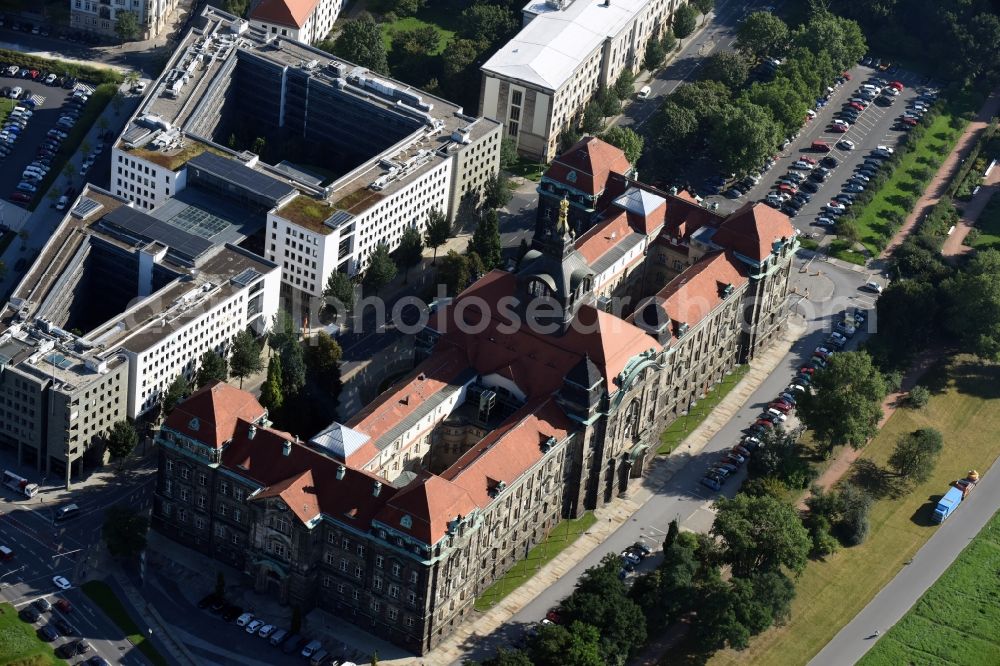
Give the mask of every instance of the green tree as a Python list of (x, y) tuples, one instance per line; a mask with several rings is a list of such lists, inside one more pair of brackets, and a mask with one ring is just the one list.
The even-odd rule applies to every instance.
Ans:
[(630, 98), (634, 94), (635, 74), (628, 68), (624, 68), (615, 82), (613, 88), (615, 94), (619, 100), (624, 101)]
[(519, 158), (516, 143), (513, 138), (505, 135), (501, 140), (500, 159), (500, 165), (501, 169), (508, 170), (516, 164)]
[(774, 120), (769, 110), (741, 99), (732, 104), (721, 113), (712, 133), (715, 154), (726, 171), (738, 173), (747, 173), (759, 167), (767, 157), (773, 154), (782, 137), (781, 129)]
[(118, 11), (116, 18), (115, 31), (122, 43), (128, 41), (132, 41), (138, 38), (140, 34), (140, 28), (137, 15), (131, 11)]
[(804, 393), (797, 406), (799, 416), (816, 437), (830, 447), (845, 442), (855, 448), (860, 448), (877, 433), (878, 423), (882, 415), (881, 404), (887, 392), (885, 379), (873, 364), (870, 356), (864, 352), (842, 352), (831, 356), (827, 368), (815, 374), (810, 390)]
[(410, 269), (421, 262), (423, 254), (423, 240), (419, 230), (414, 227), (407, 227), (404, 231), (400, 239), (400, 244), (395, 253), (398, 264), (404, 271), (404, 283), (408, 282), (408, 274)]
[(602, 85), (597, 92), (596, 98), (604, 117), (616, 116), (621, 110), (621, 101), (613, 90)]
[(581, 128), (585, 134), (596, 135), (602, 131), (605, 125), (603, 111), (598, 100), (594, 99), (589, 102), (585, 108)]
[(125, 419), (115, 422), (112, 426), (107, 436), (107, 449), (111, 458), (118, 461), (118, 469), (122, 468), (126, 459), (134, 450), (139, 440), (139, 436), (130, 420)]
[(500, 266), (502, 262), (502, 247), (497, 214), (495, 210), (488, 210), (479, 222), (469, 243), (469, 251), (478, 254), (484, 266), (487, 271)]
[[(368, 68), (383, 75), (389, 73), (387, 54), (379, 27), (370, 15), (365, 14), (361, 18), (346, 23), (330, 49), (333, 54), (348, 61)], [(321, 49), (327, 44), (321, 43)]]
[(721, 51), (712, 54), (705, 60), (700, 74), (703, 79), (718, 81), (732, 89), (740, 88), (747, 79), (750, 69), (750, 64), (746, 57), (737, 51)]
[(266, 138), (257, 136), (254, 140), (251, 145), (251, 152), (259, 156), (263, 154), (266, 149)]
[(992, 361), (1000, 360), (1000, 251), (989, 249), (976, 253), (965, 268), (942, 285), (942, 291), (950, 304), (946, 311), (945, 326), (959, 342), (966, 351)]
[(508, 39), (519, 27), (517, 17), (506, 7), (489, 4), (476, 4), (462, 11), (461, 32), (462, 36), (475, 41), (481, 46), (481, 50), (486, 50), (491, 44), (498, 44)]
[(188, 397), (192, 393), (192, 388), (186, 377), (180, 373), (171, 383), (168, 387), (163, 399), (163, 410), (164, 414), (169, 414), (177, 405)]
[(199, 360), (199, 367), (196, 376), (196, 386), (200, 388), (215, 380), (224, 381), (228, 378), (228, 365), (225, 358), (213, 350), (208, 350), (202, 354)]
[(664, 54), (668, 55), (674, 52), (677, 48), (678, 44), (678, 40), (671, 29), (665, 30), (662, 38), (660, 41), (660, 46), (663, 50)]
[(262, 349), (255, 336), (249, 330), (242, 330), (234, 337), (230, 353), (230, 371), (233, 376), (240, 379), (240, 388), (242, 389), (244, 378), (261, 371), (263, 367), (261, 356)]
[(810, 90), (802, 91), (790, 81), (783, 77), (779, 77), (774, 80), (766, 83), (759, 82), (752, 84), (745, 94), (745, 98), (752, 103), (766, 108), (771, 112), (772, 116), (781, 129), (782, 135), (792, 135), (801, 128), (803, 120), (815, 97)]
[(683, 40), (692, 34), (697, 26), (697, 18), (698, 14), (697, 10), (688, 4), (683, 4), (675, 10), (672, 25), (673, 33), (679, 40)]
[(789, 28), (781, 19), (769, 12), (753, 12), (745, 19), (738, 29), (735, 47), (742, 52), (756, 58), (781, 55), (787, 47), (790, 37)]
[(320, 331), (307, 347), (306, 357), (308, 372), (318, 386), (327, 393), (335, 397), (339, 395), (341, 388), (341, 380), (340, 365), (342, 358), (342, 350), (338, 342), (324, 331)]
[(497, 173), (490, 177), (486, 182), (484, 188), (483, 207), (489, 210), (494, 210), (507, 205), (512, 197), (512, 191), (508, 178), (501, 173)]
[(644, 138), (629, 127), (614, 126), (605, 132), (602, 137), (603, 140), (622, 149), (630, 163), (636, 164), (641, 156), (644, 143)]
[(363, 279), (363, 284), (376, 293), (383, 287), (389, 284), (396, 277), (397, 268), (390, 255), (388, 247), (384, 241), (380, 241), (370, 255)]
[(715, 5), (715, 0), (690, 0), (691, 4), (703, 15), (703, 23), (705, 16), (712, 11)]
[(717, 513), (710, 533), (719, 538), (723, 545), (723, 557), (732, 567), (734, 575), (747, 577), (754, 573), (777, 571), (783, 566), (796, 573), (801, 572), (806, 563), (811, 544), (808, 534), (793, 507), (779, 500), (769, 496), (750, 497), (744, 494), (738, 494), (732, 499), (719, 498), (715, 505)]
[(446, 287), (448, 295), (457, 295), (469, 284), (470, 276), (469, 268), (467, 259), (454, 250), (450, 250), (444, 258), (443, 256), (442, 262), (438, 269), (438, 275), (440, 280)]
[(928, 403), (930, 399), (930, 391), (924, 386), (917, 385), (911, 389), (907, 397), (907, 404), (911, 407), (917, 409), (925, 407)]
[(347, 274), (338, 270), (335, 270), (328, 276), (324, 290), (324, 296), (328, 302), (337, 301), (342, 304), (345, 310), (349, 310), (353, 307), (355, 298), (354, 294), (355, 286)]
[(284, 403), (284, 396), (282, 390), (282, 374), (280, 356), (276, 354), (270, 358), (268, 365), (266, 381), (261, 385), (260, 400), (260, 404), (272, 412), (276, 412), (281, 409)]
[(451, 233), (451, 227), (445, 215), (438, 208), (432, 208), (428, 214), (428, 219), (425, 231), (424, 241), (427, 247), (433, 248), (433, 253), (432, 265), (436, 264), (437, 249), (447, 241)]
[(859, 545), (866, 540), (869, 530), (869, 514), (872, 503), (872, 497), (856, 486), (847, 483), (840, 491), (840, 497), (842, 504), (842, 514), (835, 527), (845, 545), (852, 546)]
[(248, 0), (225, 0), (224, 7), (225, 11), (237, 17), (242, 17), (245, 13), (248, 7)]
[(397, 15), (405, 17), (408, 16), (414, 16), (425, 7), (426, 0), (396, 0), (393, 4), (393, 10)]
[(540, 627), (537, 635), (531, 640), (530, 659), (504, 662), (516, 666), (536, 664), (563, 664), (577, 666), (604, 666), (608, 663), (602, 655), (600, 643), (601, 639), (601, 631), (591, 624), (579, 621), (575, 621), (567, 626), (553, 624)]
[(279, 350), (281, 375), (281, 393), (286, 401), (299, 394), (305, 385), (307, 369), (305, 363), (303, 348), (297, 338), (286, 340)]
[(679, 526), (676, 518), (670, 521), (665, 537), (664, 544), (664, 551), (670, 548), (676, 541), (679, 534)]
[(650, 39), (647, 43), (643, 64), (644, 68), (649, 71), (654, 71), (660, 67), (663, 63), (667, 54), (662, 43), (654, 39)]
[(115, 557), (126, 558), (135, 558), (146, 548), (146, 535), (148, 528), (148, 520), (132, 507), (125, 504), (117, 504), (111, 506), (106, 510), (102, 533), (106, 545), (110, 554)]
[(900, 438), (888, 460), (888, 465), (897, 476), (916, 483), (922, 483), (930, 479), (940, 454), (943, 449), (943, 438), (941, 432), (933, 428), (920, 428)]

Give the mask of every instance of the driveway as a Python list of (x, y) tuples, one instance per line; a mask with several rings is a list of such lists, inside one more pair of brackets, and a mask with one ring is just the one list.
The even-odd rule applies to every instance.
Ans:
[[(835, 87), (826, 105), (818, 108), (816, 118), (806, 123), (802, 130), (780, 154), (775, 165), (762, 176), (759, 183), (744, 195), (735, 199), (720, 195), (708, 197), (707, 202), (719, 204), (718, 212), (726, 214), (751, 201), (762, 200), (775, 186), (777, 181), (802, 154), (817, 160), (828, 155), (834, 157), (839, 163), (827, 181), (819, 185), (819, 189), (792, 220), (793, 224), (806, 234), (816, 233), (823, 234), (825, 229), (814, 225), (822, 207), (840, 192), (857, 167), (877, 145), (895, 146), (904, 132), (891, 130), (894, 122), (910, 100), (915, 97), (922, 77), (912, 73), (899, 71), (892, 75), (877, 72), (872, 68), (859, 65), (850, 70), (851, 80)], [(873, 103), (866, 108), (846, 133), (834, 133), (829, 128), (834, 116), (850, 98), (855, 97), (858, 90), (865, 81), (876, 74), (887, 81), (898, 80), (906, 86), (890, 106), (883, 107)], [(828, 153), (812, 152), (811, 145), (814, 141), (822, 141), (834, 148)], [(839, 141), (847, 139), (855, 144), (854, 150), (845, 150), (836, 146)]]

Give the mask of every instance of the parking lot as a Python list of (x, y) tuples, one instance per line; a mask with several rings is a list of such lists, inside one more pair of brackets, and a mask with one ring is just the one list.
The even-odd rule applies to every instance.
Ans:
[[(5, 73), (0, 78), (0, 88), (8, 87), (13, 88), (19, 87), (30, 92), (30, 98), (36, 103), (32, 114), (14, 142), (10, 144), (10, 152), (2, 161), (0, 172), (0, 196), (6, 198), (15, 191), (22, 178), (25, 168), (35, 160), (40, 147), (45, 142), (48, 132), (55, 126), (61, 115), (62, 106), (73, 91), (54, 86), (46, 86), (43, 82), (11, 77)], [(52, 169), (62, 169), (61, 160), (53, 160), (51, 165)], [(26, 207), (28, 202), (12, 202), (13, 204)], [(41, 196), (45, 193), (40, 190), (32, 194), (36, 197)]]
[[(830, 155), (839, 163), (825, 181), (817, 184), (817, 190), (792, 219), (793, 224), (806, 234), (834, 233), (832, 229), (815, 226), (823, 207), (836, 195), (840, 193), (858, 165), (879, 145), (894, 147), (904, 132), (893, 129), (897, 118), (916, 96), (923, 77), (902, 70), (889, 74), (859, 64), (850, 70), (851, 79), (835, 87), (826, 104), (816, 108), (816, 117), (806, 123), (802, 130), (780, 154), (775, 164), (761, 176), (759, 182), (746, 193), (734, 199), (723, 195), (707, 197), (706, 204), (719, 203), (718, 211), (725, 214), (734, 210), (749, 201), (763, 200), (769, 192), (775, 189), (778, 179), (794, 169), (789, 168), (803, 155), (818, 161)], [(889, 81), (900, 81), (905, 87), (889, 106), (868, 105), (844, 134), (829, 130), (835, 115), (857, 92), (868, 79), (877, 75)], [(833, 150), (823, 153), (812, 150), (812, 144), (818, 141), (828, 144)], [(844, 140), (852, 141), (854, 150), (846, 150), (837, 144)]]

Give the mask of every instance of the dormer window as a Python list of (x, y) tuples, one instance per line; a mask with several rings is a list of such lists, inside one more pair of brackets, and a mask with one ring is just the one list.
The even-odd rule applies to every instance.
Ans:
[(193, 431), (198, 431), (200, 428), (200, 421), (197, 417), (193, 417), (188, 424), (188, 428)]
[(400, 524), (402, 528), (408, 529), (412, 528), (412, 518), (408, 515), (403, 515), (400, 520)]
[(549, 294), (548, 286), (541, 280), (537, 279), (531, 279), (528, 284), (528, 293), (533, 296), (540, 297), (547, 297)]

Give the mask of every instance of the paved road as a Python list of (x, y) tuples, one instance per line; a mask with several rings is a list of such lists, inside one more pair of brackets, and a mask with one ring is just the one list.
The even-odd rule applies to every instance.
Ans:
[[(481, 660), (488, 657), (499, 647), (514, 644), (522, 638), (527, 627), (541, 620), (547, 611), (571, 593), (577, 580), (584, 570), (597, 564), (607, 552), (618, 552), (640, 539), (657, 549), (662, 542), (662, 531), (673, 518), (677, 517), (684, 528), (696, 531), (707, 531), (715, 517), (711, 506), (716, 495), (697, 483), (708, 463), (740, 441), (743, 431), (769, 402), (785, 387), (795, 371), (828, 334), (835, 319), (846, 307), (873, 308), (872, 298), (858, 289), (866, 278), (864, 273), (847, 270), (822, 262), (810, 262), (796, 258), (796, 270), (808, 263), (807, 272), (793, 271), (791, 281), (800, 294), (809, 289), (812, 300), (803, 300), (793, 308), (807, 319), (807, 331), (781, 362), (775, 371), (754, 393), (737, 415), (679, 472), (655, 491), (653, 497), (633, 515), (632, 519), (607, 538), (601, 547), (594, 550), (492, 635), (478, 639), (462, 658)], [(739, 486), (743, 472), (725, 487), (724, 494), (731, 496)], [(655, 568), (660, 553), (647, 559), (639, 570)], [(864, 336), (860, 333), (851, 344), (856, 344)]]
[(873, 631), (879, 630), (883, 635), (904, 615), (951, 564), (1000, 507), (1000, 483), (995, 463), (992, 469), (984, 475), (977, 488), (952, 516), (940, 526), (932, 537), (917, 553), (910, 564), (904, 567), (889, 584), (809, 662), (810, 666), (842, 666), (855, 663), (874, 645)]

